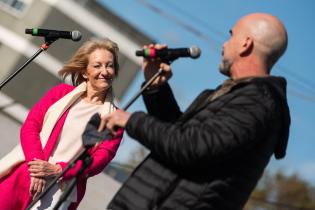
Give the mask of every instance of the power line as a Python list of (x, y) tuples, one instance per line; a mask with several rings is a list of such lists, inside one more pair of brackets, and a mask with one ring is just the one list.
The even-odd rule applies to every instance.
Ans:
[(172, 4), (175, 2), (173, 1), (167, 1), (163, 0), (165, 1), (161, 1), (158, 3), (167, 4), (167, 7), (172, 9), (186, 16), (192, 20), (193, 20), (198, 24), (215, 34), (220, 38), (224, 38), (225, 41), (228, 37), (226, 34), (210, 25), (209, 23), (198, 17), (194, 16), (180, 7), (176, 6), (178, 5)]
[[(295, 77), (291, 77), (286, 75), (286, 79), (288, 80), (288, 84), (293, 87), (302, 91), (303, 91), (303, 94), (307, 93), (314, 96), (315, 98), (315, 90), (314, 90), (304, 83), (303, 83), (300, 81), (293, 78)], [(276, 70), (279, 70), (277, 67)], [(285, 75), (285, 72), (284, 73)]]
[(291, 88), (290, 87), (289, 92), (290, 94), (294, 96), (298, 97), (306, 101), (312, 102), (315, 103), (315, 96), (311, 95), (306, 95), (298, 91), (294, 90)]
[[(165, 2), (167, 1), (161, 1), (161, 3), (167, 4), (167, 8), (168, 7), (183, 15), (188, 17), (200, 25), (208, 29), (209, 29), (219, 37), (226, 39), (226, 38), (225, 34), (218, 30), (213, 27), (205, 21), (195, 16), (184, 10), (176, 5), (171, 1)], [(311, 81), (304, 78), (299, 75), (286, 67), (280, 64), (277, 64), (277, 69), (289, 75), (293, 78), (292, 80), (295, 85), (298, 86), (306, 88), (307, 90), (313, 94), (315, 94), (315, 89), (314, 91), (315, 84)], [(304, 99), (312, 101), (313, 96), (307, 96), (302, 93), (298, 94), (297, 95), (297, 91), (294, 91), (293, 95), (298, 96), (302, 96)]]
[[(215, 51), (220, 53), (221, 51), (218, 43), (212, 39), (207, 35), (203, 33), (199, 30), (192, 26), (187, 23), (180, 20), (174, 16), (170, 15), (152, 4), (145, 0), (137, 0), (137, 1), (152, 11), (162, 16), (178, 25), (196, 36), (201, 39), (209, 43), (211, 49)], [(290, 70), (288, 68), (281, 65), (277, 65), (281, 71), (282, 71), (290, 76), (290, 75), (293, 77), (290, 77), (295, 85), (292, 86), (298, 86), (306, 88), (313, 93), (314, 93), (313, 84), (309, 81)], [(306, 95), (301, 92), (297, 91), (295, 91), (291, 94), (302, 99), (310, 102), (314, 102), (313, 97), (315, 97), (314, 95), (308, 96)], [(183, 10), (178, 8), (176, 10), (180, 12), (181, 13), (186, 14), (188, 13)], [(195, 16), (190, 15), (188, 16), (192, 18), (196, 21), (199, 22), (198, 18), (193, 17)], [(177, 8), (176, 7), (173, 3), (172, 8)], [(206, 24), (203, 22), (201, 22), (202, 25)], [(301, 88), (296, 88), (302, 91)], [(209, 27), (212, 28), (214, 27)]]
[[(173, 3), (172, 1), (161, 1), (164, 5), (167, 4), (167, 7), (172, 9), (181, 14), (189, 18), (195, 22), (196, 23), (206, 28), (211, 30), (211, 32), (215, 33), (218, 37), (222, 38), (223, 37), (225, 41), (227, 39), (226, 34), (215, 28), (202, 19), (195, 16), (194, 16), (188, 12), (174, 4)], [(314, 89), (315, 85), (312, 81), (302, 77), (288, 68), (280, 64), (277, 64), (277, 69), (291, 76), (296, 81), (292, 81), (298, 86), (302, 86), (307, 89), (314, 94), (315, 94), (315, 90)], [(308, 97), (303, 97), (306, 98), (311, 98), (312, 96)]]
[(157, 7), (151, 4), (144, 0), (136, 0), (140, 3), (152, 11), (170, 20), (196, 36), (205, 41), (209, 44), (210, 48), (217, 52), (219, 52), (221, 51), (221, 47), (214, 41), (200, 31), (194, 27), (178, 19), (174, 16), (170, 15)]
[(312, 81), (305, 78), (296, 73), (283, 65), (279, 64), (277, 64), (277, 69), (288, 75), (292, 76), (293, 79), (301, 83), (299, 84), (313, 93), (313, 94), (315, 93), (314, 86), (315, 88), (315, 84)]

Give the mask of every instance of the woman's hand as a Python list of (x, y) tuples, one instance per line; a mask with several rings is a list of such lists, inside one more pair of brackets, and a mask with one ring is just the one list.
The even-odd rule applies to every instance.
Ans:
[(33, 159), (35, 160), (31, 161), (28, 163), (30, 175), (31, 177), (42, 178), (48, 178), (58, 176), (62, 171), (62, 169), (60, 165), (58, 164), (52, 164), (46, 161), (41, 160), (37, 159)]
[(46, 185), (46, 180), (43, 178), (31, 177), (31, 182), (29, 191), (31, 196), (33, 200), (42, 192), (43, 192), (44, 189)]

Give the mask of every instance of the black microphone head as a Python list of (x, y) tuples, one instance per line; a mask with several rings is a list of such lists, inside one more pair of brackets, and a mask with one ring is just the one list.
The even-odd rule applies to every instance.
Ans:
[(194, 59), (198, 58), (199, 56), (200, 58), (201, 53), (201, 49), (198, 47), (194, 45), (189, 48), (190, 57)]
[(144, 56), (144, 50), (137, 50), (135, 53), (136, 56)]
[(71, 32), (72, 40), (75, 41), (80, 41), (82, 36), (80, 32), (78, 31), (73, 31)]
[(25, 29), (25, 34), (32, 34), (32, 29)]

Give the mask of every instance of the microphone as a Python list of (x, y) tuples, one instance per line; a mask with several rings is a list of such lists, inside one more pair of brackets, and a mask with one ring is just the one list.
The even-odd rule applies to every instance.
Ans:
[(25, 33), (27, 34), (31, 34), (33, 36), (41, 36), (49, 38), (54, 38), (59, 39), (57, 38), (68, 39), (72, 39), (73, 41), (77, 41), (81, 40), (81, 33), (78, 31), (62, 31), (45, 29), (33, 28), (31, 29), (25, 29)]
[(201, 52), (200, 48), (199, 48), (196, 46), (192, 46), (189, 48), (178, 48), (170, 49), (172, 48), (158, 50), (153, 48), (147, 48), (140, 50), (136, 51), (136, 56), (142, 56), (146, 58), (160, 58), (163, 60), (174, 60), (180, 57), (190, 57), (194, 59), (198, 58), (200, 56)]

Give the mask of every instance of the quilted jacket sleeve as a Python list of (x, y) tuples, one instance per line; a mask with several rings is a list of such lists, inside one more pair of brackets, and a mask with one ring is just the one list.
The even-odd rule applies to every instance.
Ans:
[[(183, 121), (179, 120), (174, 123), (168, 122), (164, 122), (156, 118), (141, 112), (136, 112), (132, 114), (126, 126), (126, 130), (131, 137), (136, 139), (145, 146), (150, 149), (153, 155), (166, 162), (174, 165), (178, 167), (192, 168), (207, 165), (224, 157), (231, 156), (241, 152), (245, 149), (250, 148), (260, 140), (259, 136), (263, 136), (267, 129), (274, 111), (273, 101), (267, 96), (254, 84), (248, 84), (226, 103), (219, 108), (214, 112), (210, 103), (201, 110), (188, 119)], [(168, 92), (162, 93), (166, 96)], [(163, 99), (160, 103), (164, 103)]]
[[(182, 114), (173, 94), (170, 90), (168, 83), (165, 83), (167, 84), (145, 91), (143, 94), (143, 99), (149, 113), (153, 116), (163, 121), (172, 122), (173, 122), (179, 118)], [(165, 103), (160, 103), (162, 101)]]

